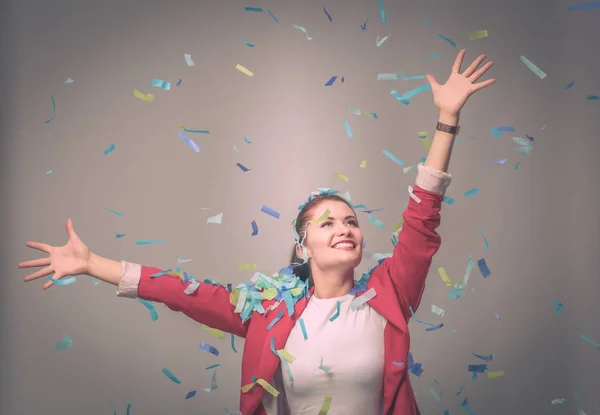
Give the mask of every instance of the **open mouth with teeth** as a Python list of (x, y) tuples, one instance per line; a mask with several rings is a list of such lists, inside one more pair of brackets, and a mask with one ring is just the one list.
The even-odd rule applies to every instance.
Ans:
[(332, 248), (340, 250), (350, 250), (354, 249), (355, 245), (354, 243), (350, 242), (339, 242), (332, 246)]

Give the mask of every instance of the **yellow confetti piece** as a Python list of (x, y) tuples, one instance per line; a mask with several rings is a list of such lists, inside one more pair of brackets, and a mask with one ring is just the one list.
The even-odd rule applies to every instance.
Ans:
[(177, 272), (171, 271), (167, 273), (167, 275), (172, 276), (178, 277), (179, 278), (183, 281), (184, 280), (184, 276), (181, 272)]
[(498, 377), (504, 376), (504, 371), (502, 370), (498, 371), (487, 372), (488, 378), (491, 379)]
[(257, 269), (257, 265), (255, 264), (239, 264), (238, 267), (239, 270), (245, 270), (254, 271)]
[(346, 182), (350, 181), (348, 180), (350, 179), (346, 176), (339, 173), (335, 173), (337, 174), (334, 174), (334, 177), (338, 178)]
[(247, 393), (256, 383), (260, 384), (266, 391), (275, 397), (276, 397), (280, 394), (279, 393), (276, 389), (263, 379), (258, 379), (257, 381), (250, 384), (244, 385), (241, 389), (243, 393)]
[(145, 94), (141, 92), (136, 89), (134, 89), (133, 94), (136, 97), (140, 99), (148, 102), (152, 102), (154, 98), (154, 95), (149, 93), (147, 94)]
[(394, 233), (399, 231), (402, 227), (404, 222), (404, 219), (400, 219), (400, 221), (393, 225), (393, 229)]
[(362, 162), (361, 160), (360, 168), (366, 168), (367, 166), (367, 160), (363, 160)]
[(296, 287), (290, 290), (292, 296), (295, 297), (301, 293), (304, 289), (305, 288)]
[(322, 222), (328, 218), (330, 214), (330, 210), (328, 208), (321, 216), (317, 218), (310, 221), (310, 222), (314, 223), (318, 223)]
[(233, 288), (232, 292), (230, 294), (230, 303), (234, 306), (238, 305), (237, 304), (240, 293), (240, 290), (237, 288)]
[(469, 34), (468, 36), (470, 40), (476, 40), (481, 38), (488, 37), (488, 31), (486, 30), (477, 30), (479, 31), (474, 31)]
[(243, 66), (239, 64), (237, 64), (236, 67), (236, 69), (245, 74), (251, 77), (254, 75), (253, 72), (252, 72)]
[(224, 339), (225, 335), (225, 334), (223, 331), (216, 329), (210, 327), (205, 325), (201, 325), (201, 329), (218, 338), (219, 339)]
[(429, 150), (431, 145), (428, 135), (428, 132), (426, 131), (419, 131), (418, 134), (419, 138), (420, 138), (425, 149), (425, 150)]
[(276, 288), (274, 287), (270, 287), (268, 288), (263, 290), (261, 294), (262, 298), (268, 300), (270, 300), (276, 297), (278, 293)]
[(241, 387), (241, 389), (243, 393), (247, 393), (255, 384), (254, 382), (249, 384), (248, 384)]
[(326, 396), (324, 400), (323, 404), (319, 412), (319, 415), (325, 415), (327, 414), (330, 407), (331, 401), (332, 398), (330, 396)]
[(446, 286), (450, 287), (452, 286), (452, 282), (448, 276), (444, 268), (445, 267), (440, 267), (438, 270), (439, 273), (443, 282), (444, 282)]
[(277, 350), (277, 352), (281, 358), (282, 358), (289, 363), (293, 363), (296, 359), (296, 358), (284, 349), (279, 349), (281, 350)]

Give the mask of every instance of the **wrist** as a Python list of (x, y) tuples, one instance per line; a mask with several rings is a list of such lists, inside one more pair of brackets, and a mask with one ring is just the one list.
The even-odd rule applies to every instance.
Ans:
[(453, 126), (458, 126), (459, 120), (459, 114), (453, 114), (442, 112), (440, 112), (438, 120), (439, 122)]

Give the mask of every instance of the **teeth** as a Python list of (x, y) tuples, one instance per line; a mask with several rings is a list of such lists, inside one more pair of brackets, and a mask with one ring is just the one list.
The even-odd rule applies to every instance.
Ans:
[(334, 248), (338, 249), (347, 248), (353, 248), (353, 244), (351, 243), (339, 243), (335, 245)]

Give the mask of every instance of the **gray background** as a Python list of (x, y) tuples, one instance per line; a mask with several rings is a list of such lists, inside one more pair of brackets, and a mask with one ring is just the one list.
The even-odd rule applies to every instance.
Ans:
[[(376, 74), (403, 71), (406, 76), (432, 74), (444, 82), (459, 48), (467, 47), (466, 64), (483, 52), (497, 63), (490, 73), (498, 82), (472, 97), (461, 114), (462, 140), (456, 144), (450, 169), (454, 179), (447, 194), (457, 202), (443, 207), (442, 246), (433, 261), (428, 284), (417, 318), (446, 325), (434, 333), (412, 320), (412, 351), (425, 370), (420, 378), (411, 376), (423, 414), (464, 413), (459, 404), (465, 396), (475, 414), (575, 414), (575, 391), (586, 414), (599, 413), (600, 351), (578, 337), (582, 333), (600, 343), (599, 311), (598, 130), (599, 103), (585, 98), (600, 93), (598, 51), (600, 10), (567, 11), (567, 1), (384, 1), (387, 23), (380, 20), (378, 1), (130, 1), (4, 0), (0, 14), (2, 233), (0, 414), (5, 415), (38, 414), (112, 414), (111, 400), (121, 415), (129, 403), (133, 414), (222, 414), (237, 407), (242, 341), (236, 338), (237, 355), (228, 341), (215, 339), (194, 322), (157, 304), (159, 319), (154, 324), (140, 301), (115, 298), (115, 288), (80, 276), (76, 284), (41, 291), (42, 281), (25, 284), (15, 264), (42, 254), (23, 246), (28, 239), (62, 246), (66, 242), (65, 221), (70, 216), (82, 240), (99, 255), (166, 268), (175, 268), (178, 255), (191, 260), (182, 267), (193, 276), (238, 284), (253, 274), (236, 268), (239, 263), (256, 263), (261, 271), (272, 273), (285, 265), (293, 238), (289, 225), (309, 193), (322, 185), (350, 191), (354, 202), (385, 209), (376, 214), (387, 226), (380, 231), (360, 213), (369, 252), (390, 252), (392, 227), (408, 203), (407, 187), (415, 178), (381, 154), (386, 148), (410, 165), (426, 154), (416, 132), (433, 130), (438, 116), (429, 92), (416, 96), (407, 107), (393, 98), (389, 91), (406, 92), (426, 81), (376, 81)], [(485, 258), (493, 274), (485, 280), (475, 266), (464, 298), (452, 300), (436, 269), (443, 265), (453, 281), (462, 281), (469, 251), (475, 260)], [(495, 354), (489, 370), (505, 370), (503, 378), (471, 380), (466, 365), (480, 363), (471, 353)], [(211, 131), (210, 135), (189, 134), (203, 149), (196, 154), (178, 138), (178, 125)], [(524, 158), (513, 149), (512, 136), (535, 136), (532, 153)], [(518, 58), (523, 54), (549, 75), (541, 81)], [(218, 362), (218, 389), (207, 394), (212, 372), (203, 368)], [(200, 341), (211, 343), (222, 352), (218, 358), (197, 349)], [(489, 129), (514, 124), (516, 132), (493, 137)], [(171, 92), (150, 86), (154, 77), (174, 83)], [(133, 97), (133, 88), (156, 95), (152, 104)], [(440, 403), (426, 389), (437, 380), (444, 392)], [(279, 221), (259, 211), (263, 203), (282, 212)], [(468, 32), (487, 28), (490, 37), (470, 42)], [(71, 348), (57, 352), (55, 346), (67, 334), (74, 340)], [(349, 114), (349, 107), (377, 113), (380, 119)], [(167, 243), (137, 247), (137, 239), (165, 239)], [(177, 386), (160, 372), (169, 368), (183, 383)], [(224, 212), (222, 225), (206, 224), (206, 218)], [(234, 68), (238, 62), (256, 73), (251, 79)], [(431, 313), (431, 303), (446, 309), (444, 318)], [(346, 79), (329, 87), (323, 86), (333, 74)], [(343, 121), (349, 121), (356, 139), (348, 140)], [(56, 119), (46, 124), (52, 114), (51, 95), (56, 99)], [(475, 186), (481, 193), (467, 199), (462, 194)], [(561, 315), (554, 314), (554, 300), (565, 304)], [(244, 6), (263, 7), (264, 13), (244, 12)], [(251, 220), (258, 222), (259, 235), (251, 238)], [(332, 177), (335, 172), (349, 176), (348, 184)], [(183, 53), (191, 53), (194, 67), (186, 66)], [(306, 26), (313, 41), (291, 24)], [(456, 48), (438, 37), (440, 33), (457, 42)], [(236, 165), (238, 161), (253, 170), (244, 174)], [(185, 394), (197, 388), (198, 396), (186, 401)], [(564, 405), (551, 405), (554, 398), (566, 398)], [(390, 33), (381, 48), (374, 41)], [(334, 19), (330, 22), (321, 8), (325, 6)], [(490, 243), (486, 251), (479, 228)], [(504, 166), (491, 161), (505, 156)], [(119, 218), (105, 208), (124, 213)], [(271, 9), (280, 25), (266, 13)], [(436, 52), (441, 58), (424, 60)], [(562, 90), (573, 79), (574, 88)], [(103, 154), (114, 143), (115, 152)], [(359, 27), (368, 18), (366, 31)]]

